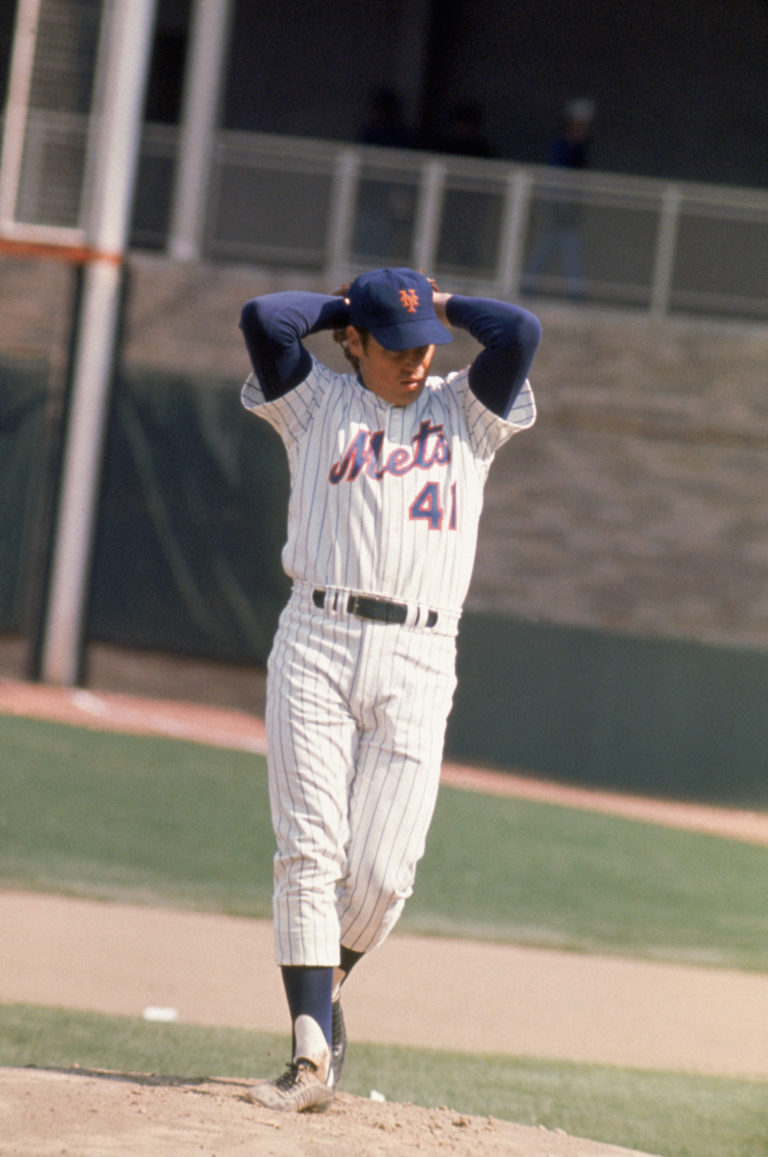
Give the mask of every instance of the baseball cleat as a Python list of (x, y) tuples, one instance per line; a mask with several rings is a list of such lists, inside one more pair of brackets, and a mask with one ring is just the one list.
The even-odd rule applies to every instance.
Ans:
[(338, 1085), (343, 1069), (347, 1044), (347, 1034), (340, 998), (332, 1002), (332, 1031), (331, 1064), (332, 1084), (335, 1089)]
[(259, 1082), (249, 1092), (247, 1099), (270, 1109), (289, 1112), (322, 1111), (329, 1107), (334, 1097), (334, 1083), (331, 1051), (319, 1025), (310, 1015), (302, 1014), (294, 1021), (293, 1032), (295, 1047), (293, 1059), (285, 1073), (276, 1080)]
[(333, 1101), (334, 1089), (323, 1080), (315, 1063), (302, 1058), (292, 1062), (284, 1074), (275, 1081), (264, 1081), (254, 1086), (247, 1095), (247, 1099), (269, 1109), (285, 1112), (320, 1112), (328, 1108)]

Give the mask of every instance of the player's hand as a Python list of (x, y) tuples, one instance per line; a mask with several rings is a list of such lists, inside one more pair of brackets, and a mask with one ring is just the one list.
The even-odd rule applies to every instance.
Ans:
[(436, 315), (441, 322), (445, 324), (450, 324), (447, 319), (446, 312), (446, 306), (452, 295), (448, 293), (433, 291), (433, 303)]

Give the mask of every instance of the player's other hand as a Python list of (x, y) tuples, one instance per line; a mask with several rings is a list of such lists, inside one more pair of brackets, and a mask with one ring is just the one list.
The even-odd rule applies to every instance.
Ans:
[(446, 312), (446, 306), (452, 294), (438, 291), (433, 291), (433, 303), (436, 315), (441, 322), (446, 324), (450, 324), (447, 319)]

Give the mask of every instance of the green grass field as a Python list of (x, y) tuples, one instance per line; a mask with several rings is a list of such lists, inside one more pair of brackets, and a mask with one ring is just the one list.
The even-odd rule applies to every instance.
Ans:
[[(768, 1126), (764, 1111), (767, 1087), (762, 1083), (519, 1058), (480, 1056), (351, 1043), (345, 1070), (343, 1091), (367, 1097), (372, 1089), (385, 1089), (389, 1100), (434, 1107), (448, 1105), (455, 1111), (562, 1129), (568, 1133), (667, 1157), (761, 1157), (768, 1152)], [(0, 1065), (72, 1067), (179, 1076), (192, 1080), (206, 1076), (253, 1078), (253, 1073), (279, 1070), (287, 1056), (285, 1036), (196, 1026), (152, 1024), (136, 1019), (14, 1005), (0, 1008)]]
[[(588, 812), (443, 788), (415, 891), (400, 927), (413, 932), (426, 932), (768, 971), (768, 849)], [(165, 739), (115, 735), (18, 718), (0, 717), (0, 749), (3, 753), (0, 811), (0, 879), (19, 886), (107, 898), (153, 901), (233, 914), (269, 917), (273, 842), (269, 818), (265, 763), (262, 757)]]
[[(768, 849), (570, 809), (443, 789), (415, 892), (400, 927), (409, 931), (490, 938), (512, 942), (768, 971)], [(264, 760), (255, 756), (164, 739), (122, 736), (10, 717), (0, 717), (0, 883), (10, 886), (257, 916), (269, 916), (272, 848)], [(767, 1087), (765, 1083), (637, 1072), (611, 1067), (431, 1053), (428, 1067), (415, 1050), (352, 1045), (345, 1089), (363, 1094), (384, 1083), (391, 1098), (534, 1123), (670, 1157), (766, 1157), (768, 1153)], [(249, 1075), (285, 1052), (285, 1041), (262, 1034), (147, 1024), (133, 1020), (14, 1006), (0, 1009), (0, 1064), (79, 1065), (177, 1074)]]

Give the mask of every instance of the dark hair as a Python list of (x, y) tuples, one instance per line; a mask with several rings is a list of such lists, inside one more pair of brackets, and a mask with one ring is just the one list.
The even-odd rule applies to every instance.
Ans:
[[(332, 333), (333, 340), (340, 345), (345, 357), (351, 364), (357, 373), (359, 369), (359, 359), (352, 354), (349, 349), (347, 339), (347, 327), (345, 326), (333, 330)], [(332, 291), (332, 295), (346, 297), (352, 282), (343, 284), (343, 285)], [(369, 331), (360, 327), (354, 327), (360, 335), (364, 350), (366, 348), (369, 335)]]
[[(345, 357), (351, 364), (357, 373), (359, 370), (359, 359), (349, 351), (347, 339), (347, 326), (332, 330), (333, 340), (340, 345)], [(367, 328), (354, 327), (360, 336), (363, 349), (366, 350), (370, 332)], [(346, 297), (352, 283), (346, 283), (333, 291), (331, 296), (339, 296)], [(438, 287), (434, 279), (426, 277), (433, 291), (438, 291)]]

